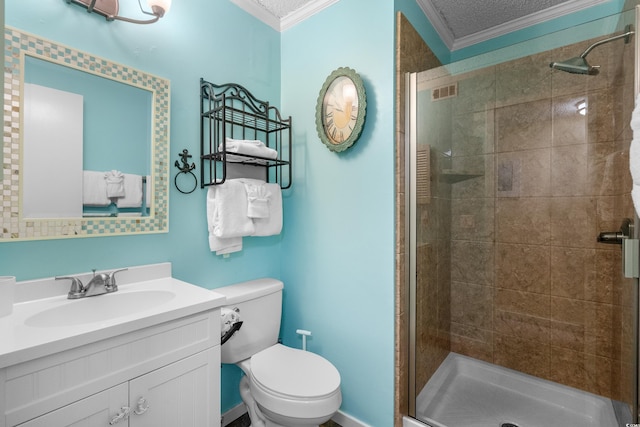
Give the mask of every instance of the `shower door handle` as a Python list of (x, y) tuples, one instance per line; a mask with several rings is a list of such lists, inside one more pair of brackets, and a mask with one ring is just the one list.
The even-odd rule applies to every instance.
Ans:
[(625, 218), (622, 223), (619, 231), (613, 232), (602, 232), (597, 236), (597, 241), (601, 243), (614, 244), (623, 244), (624, 239), (632, 238), (633, 225), (631, 219)]
[(614, 244), (618, 244), (622, 245), (622, 269), (624, 277), (629, 278), (639, 278), (640, 274), (640, 240), (633, 238), (634, 233), (632, 220), (626, 217), (623, 221), (619, 231), (615, 232), (604, 232), (600, 233), (597, 240), (602, 243)]

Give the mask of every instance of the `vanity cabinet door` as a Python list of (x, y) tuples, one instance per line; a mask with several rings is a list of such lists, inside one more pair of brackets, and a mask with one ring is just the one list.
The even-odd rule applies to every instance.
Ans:
[[(128, 401), (128, 384), (124, 383), (93, 395), (26, 422), (19, 425), (19, 427), (108, 427), (110, 422), (114, 417)], [(116, 426), (121, 425), (126, 426), (128, 421), (124, 418), (121, 422), (113, 424)]]
[(129, 391), (131, 414), (129, 419), (130, 427), (195, 427), (214, 426), (219, 427), (220, 423), (220, 360), (219, 345), (156, 370), (130, 381), (130, 387)]

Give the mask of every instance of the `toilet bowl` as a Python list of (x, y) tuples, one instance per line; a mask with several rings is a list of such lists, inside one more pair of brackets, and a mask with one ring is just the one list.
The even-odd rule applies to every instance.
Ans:
[(222, 363), (237, 364), (245, 374), (240, 383), (240, 393), (249, 413), (252, 427), (290, 427), (317, 426), (329, 420), (341, 406), (340, 373), (329, 361), (314, 353), (288, 347), (278, 343), (283, 283), (273, 279), (260, 279), (214, 289), (227, 297), (227, 304), (222, 310), (223, 331), (230, 329), (229, 319), (242, 324), (235, 326), (221, 348)]

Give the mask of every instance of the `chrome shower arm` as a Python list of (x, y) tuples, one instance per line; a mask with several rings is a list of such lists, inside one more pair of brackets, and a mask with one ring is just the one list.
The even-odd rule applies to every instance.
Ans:
[(584, 58), (596, 47), (625, 37), (625, 43), (629, 43), (631, 36), (635, 34), (635, 31), (631, 30), (631, 25), (627, 25), (625, 28), (625, 32), (621, 34), (605, 39), (598, 41), (594, 43), (590, 46), (581, 54), (580, 58)]

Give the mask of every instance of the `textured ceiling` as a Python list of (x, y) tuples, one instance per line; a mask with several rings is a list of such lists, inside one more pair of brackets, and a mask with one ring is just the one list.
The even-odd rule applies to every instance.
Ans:
[[(420, 7), (450, 50), (454, 50), (465, 47), (533, 25), (600, 4), (605, 3), (612, 0), (405, 0), (416, 2)], [(230, 0), (278, 30), (283, 31), (340, 0)], [(390, 0), (365, 0), (369, 1), (392, 1)]]
[(447, 27), (455, 39), (471, 35), (541, 11), (568, 1), (567, 0), (450, 0), (428, 0), (438, 12)]

